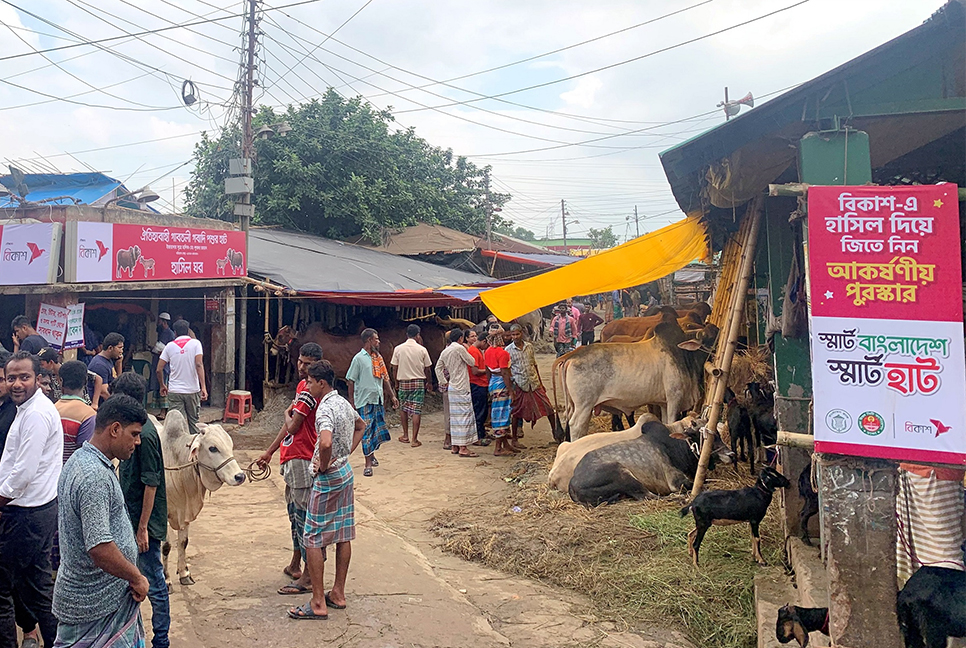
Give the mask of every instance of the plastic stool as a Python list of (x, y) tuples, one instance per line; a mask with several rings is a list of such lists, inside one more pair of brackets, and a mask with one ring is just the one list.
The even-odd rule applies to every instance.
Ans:
[(223, 418), (223, 422), (227, 422), (230, 418), (236, 420), (240, 426), (244, 426), (246, 420), (252, 420), (252, 399), (250, 391), (232, 390), (229, 393)]

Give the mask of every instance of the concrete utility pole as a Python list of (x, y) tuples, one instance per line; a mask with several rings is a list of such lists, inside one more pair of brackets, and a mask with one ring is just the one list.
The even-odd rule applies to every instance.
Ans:
[(486, 218), (486, 231), (487, 249), (492, 250), (492, 224), (493, 208), (490, 191), (490, 170), (488, 166), (484, 171), (485, 202)]
[[(639, 221), (638, 210), (636, 204), (634, 207), (634, 214), (633, 218), (635, 222), (636, 232), (636, 237), (640, 237)], [(627, 216), (625, 220), (629, 221), (631, 217)]]
[[(254, 149), (254, 136), (252, 127), (253, 109), (253, 94), (257, 39), (257, 30), (256, 13), (258, 0), (248, 0), (246, 62), (242, 77), (241, 97), (242, 101), (241, 117), (242, 121), (242, 163), (233, 171), (239, 171), (248, 191), (241, 194), (235, 205), (234, 213), (240, 217), (241, 228), (246, 236), (246, 263), (249, 263), (247, 238), (253, 213), (252, 192), (254, 187), (252, 175), (252, 164)], [(246, 385), (247, 327), (248, 312), (247, 305), (247, 285), (241, 288), (240, 310), (238, 314), (240, 334), (238, 342), (239, 356), (237, 379), (238, 388), (244, 390)]]
[(567, 252), (567, 222), (566, 217), (567, 215), (565, 207), (565, 200), (561, 198), (561, 212), (563, 235), (563, 245), (565, 249), (565, 252)]

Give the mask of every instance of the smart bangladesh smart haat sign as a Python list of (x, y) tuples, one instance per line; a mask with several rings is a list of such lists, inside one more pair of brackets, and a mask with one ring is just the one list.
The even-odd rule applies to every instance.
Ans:
[(70, 282), (142, 281), (186, 279), (204, 279), (247, 275), (245, 232), (230, 230), (207, 230), (191, 228), (92, 222), (68, 223), (68, 246), (67, 273)]
[(929, 463), (966, 464), (966, 361), (964, 357), (961, 252), (957, 186), (949, 184), (921, 186), (810, 187), (808, 193), (808, 259), (816, 451)]

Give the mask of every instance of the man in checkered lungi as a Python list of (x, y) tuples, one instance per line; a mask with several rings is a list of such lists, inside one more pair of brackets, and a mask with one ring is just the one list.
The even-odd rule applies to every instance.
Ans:
[(408, 422), (412, 420), (412, 432), (411, 447), (415, 448), (423, 445), (418, 440), (422, 407), (426, 390), (432, 388), (431, 373), (432, 363), (428, 352), (421, 342), (419, 325), (412, 324), (407, 327), (407, 340), (394, 348), (390, 363), (390, 367), (397, 385), (398, 398), (401, 404), (401, 417), (402, 435), (398, 440), (403, 443), (410, 443)]
[[(335, 376), (333, 368), (327, 360), (321, 360), (309, 366), (307, 382), (309, 392), (318, 402), (315, 419), (318, 438), (312, 462), (312, 469), (315, 474), (307, 511), (303, 537), (307, 566), (313, 585), (312, 597), (309, 602), (289, 610), (288, 615), (294, 619), (328, 619), (328, 608), (346, 609), (345, 585), (351, 554), (351, 541), (355, 538), (353, 474), (348, 458), (362, 440), (366, 424), (349, 402), (340, 396), (334, 388)], [(336, 570), (333, 588), (327, 593), (324, 589), (324, 566), (323, 547), (336, 544)]]
[(362, 447), (365, 458), (364, 477), (372, 477), (374, 467), (379, 466), (374, 453), (381, 444), (391, 439), (384, 416), (384, 393), (389, 395), (393, 408), (398, 408), (399, 404), (392, 386), (384, 360), (379, 351), (380, 339), (375, 329), (367, 328), (361, 332), (363, 347), (353, 358), (346, 376), (348, 384), (348, 399), (354, 406), (366, 424)]

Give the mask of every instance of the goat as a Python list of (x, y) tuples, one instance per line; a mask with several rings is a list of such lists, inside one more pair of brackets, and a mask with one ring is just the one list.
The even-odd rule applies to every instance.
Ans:
[(818, 496), (812, 486), (811, 479), (811, 474), (812, 464), (810, 460), (800, 474), (798, 481), (798, 488), (800, 497), (802, 500), (802, 505), (800, 516), (801, 538), (806, 545), (812, 546), (811, 540), (808, 529), (808, 521), (819, 511)]
[(739, 403), (735, 394), (731, 389), (727, 388), (725, 397), (727, 402), (727, 419), (732, 453), (736, 455), (735, 465), (736, 469), (738, 462), (746, 460), (746, 450), (751, 474), (755, 475), (755, 445), (752, 433), (752, 423), (748, 409)]
[[(748, 409), (755, 431), (756, 442), (759, 449), (776, 444), (778, 427), (774, 412), (774, 394), (764, 390), (759, 383), (752, 382), (747, 384), (750, 401)], [(764, 451), (763, 462), (769, 462), (768, 451)]]
[(810, 632), (817, 631), (829, 636), (829, 613), (828, 608), (805, 608), (787, 604), (779, 609), (776, 624), (776, 637), (780, 643), (784, 644), (796, 639), (801, 647), (804, 648), (808, 645)]
[(705, 534), (712, 524), (728, 524), (746, 521), (750, 524), (752, 536), (752, 553), (755, 560), (762, 565), (766, 564), (760, 552), (759, 526), (771, 502), (775, 489), (789, 487), (790, 483), (782, 474), (770, 467), (765, 467), (761, 472), (754, 487), (748, 487), (736, 490), (707, 491), (700, 494), (689, 504), (679, 510), (682, 518), (690, 511), (693, 515), (696, 527), (688, 535), (689, 554), (697, 568), (699, 561), (699, 549)]
[(945, 648), (949, 637), (966, 637), (966, 572), (949, 568), (926, 566), (920, 568), (907, 582), (897, 598), (897, 615), (906, 648)]

